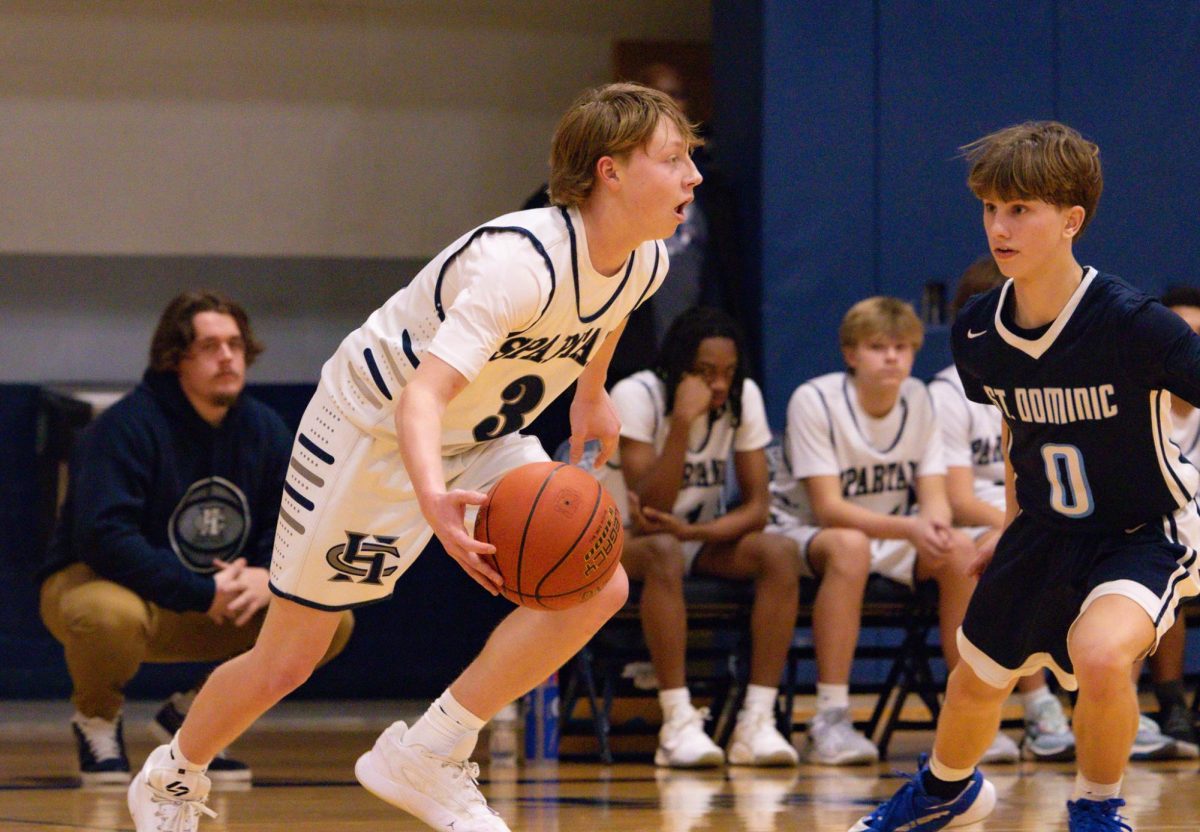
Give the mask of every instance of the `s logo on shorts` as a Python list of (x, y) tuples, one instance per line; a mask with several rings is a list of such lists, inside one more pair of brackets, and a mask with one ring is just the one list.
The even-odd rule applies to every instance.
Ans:
[(353, 581), (360, 578), (356, 583), (380, 585), (383, 578), (392, 575), (398, 569), (397, 565), (385, 567), (385, 563), (388, 556), (399, 558), (398, 549), (392, 545), (397, 538), (347, 531), (347, 542), (335, 546), (328, 550), (326, 557), (327, 563), (337, 572), (327, 580), (337, 582)]
[(197, 481), (190, 486), (174, 510), (168, 524), (168, 534), (170, 545), (183, 564), (193, 571), (202, 574), (210, 574), (218, 570), (213, 559), (230, 560), (240, 555), (248, 539), (250, 530), (250, 512), (247, 498), (237, 485), (221, 477), (211, 477)]

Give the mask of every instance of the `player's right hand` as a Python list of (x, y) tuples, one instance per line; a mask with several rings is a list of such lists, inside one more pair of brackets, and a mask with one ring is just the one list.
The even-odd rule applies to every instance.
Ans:
[(683, 424), (689, 425), (710, 409), (713, 395), (712, 390), (702, 377), (693, 373), (685, 373), (676, 388), (672, 411), (672, 415), (680, 420)]
[(504, 580), (498, 572), (482, 555), (494, 555), (496, 550), (493, 545), (477, 540), (468, 533), (465, 526), (465, 508), (469, 505), (483, 505), (488, 499), (487, 493), (454, 489), (448, 492), (427, 496), (421, 503), (422, 511), (432, 530), (449, 555), (455, 559), (468, 575), (492, 595), (498, 595)]

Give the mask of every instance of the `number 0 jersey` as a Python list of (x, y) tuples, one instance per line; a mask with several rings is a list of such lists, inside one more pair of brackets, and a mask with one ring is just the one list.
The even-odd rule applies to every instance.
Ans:
[(1020, 330), (1013, 321), (1013, 281), (973, 299), (958, 315), (952, 328), (952, 347), (965, 392), (971, 400), (996, 404), (1011, 429), (1011, 454), (1020, 509), (1056, 527), (1097, 532), (1129, 529), (1176, 511), (1195, 496), (1200, 474), (1171, 440), (1172, 428), (1169, 391), (1189, 401), (1200, 401), (1200, 340), (1181, 318), (1123, 281), (1088, 267), (1070, 300), (1050, 326), (1034, 331)]
[(583, 222), (578, 210), (554, 207), (507, 214), (468, 233), (437, 255), (412, 281), (375, 311), (361, 327), (347, 336), (322, 371), (321, 382), (354, 424), (367, 431), (389, 430), (399, 392), (425, 356), (431, 354), (451, 365), (470, 381), (466, 388), (450, 402), (443, 417), (442, 453), (450, 455), (524, 427), (577, 378), (611, 332), (663, 283), (669, 261), (662, 242), (648, 241), (637, 247), (617, 274), (606, 278), (592, 268)]

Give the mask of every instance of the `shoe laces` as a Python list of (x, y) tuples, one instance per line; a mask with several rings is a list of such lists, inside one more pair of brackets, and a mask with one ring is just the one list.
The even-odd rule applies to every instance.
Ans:
[(678, 733), (693, 729), (703, 731), (703, 724), (710, 719), (710, 711), (708, 707), (694, 708), (689, 706), (676, 708), (668, 721), (672, 731)]
[(200, 814), (213, 818), (217, 818), (217, 813), (208, 807), (202, 799), (182, 800), (172, 797), (168, 799), (152, 792), (151, 799), (156, 806), (155, 816), (157, 823), (156, 832), (192, 832), (198, 828)]
[(827, 740), (843, 743), (851, 741), (857, 737), (858, 733), (850, 720), (848, 709), (838, 708), (819, 715), (814, 722), (820, 726), (816, 732), (821, 738), (830, 738)]
[(745, 710), (737, 717), (736, 729), (737, 733), (744, 734), (747, 738), (756, 737), (760, 734), (772, 732), (776, 730), (774, 715), (768, 711), (750, 710)]
[(118, 736), (118, 722), (105, 720), (101, 717), (77, 718), (75, 722), (90, 748), (95, 760), (119, 759), (122, 755), (122, 748)]
[[(909, 776), (909, 780), (886, 802), (880, 805), (862, 821), (869, 830), (884, 830), (896, 828), (894, 820), (906, 823), (913, 818), (920, 816), (929, 803), (929, 799), (922, 790), (919, 781), (924, 763), (924, 755), (922, 755), (921, 763), (916, 774)], [(897, 770), (896, 774), (905, 775)]]
[(1072, 832), (1118, 832), (1123, 829), (1132, 832), (1132, 827), (1127, 824), (1117, 810), (1126, 805), (1122, 798), (1112, 798), (1102, 801), (1096, 801), (1084, 799), (1069, 802), (1069, 811)]
[(473, 810), (484, 809), (487, 814), (499, 816), (497, 812), (490, 807), (479, 789), (478, 782), (480, 774), (480, 768), (478, 764), (469, 760), (459, 761), (438, 757), (442, 767), (450, 770), (450, 779), (452, 784), (466, 793), (467, 801)]

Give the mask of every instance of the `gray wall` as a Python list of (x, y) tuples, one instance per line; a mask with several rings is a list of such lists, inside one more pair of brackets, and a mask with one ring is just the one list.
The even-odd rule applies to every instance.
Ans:
[(11, 0), (0, 5), (0, 381), (129, 382), (143, 369), (150, 331), (162, 306), (179, 288), (203, 285), (219, 287), (245, 302), (269, 349), (252, 374), (256, 381), (312, 380), (336, 343), (433, 254), (470, 227), (518, 206), (546, 176), (547, 144), (558, 114), (582, 88), (611, 80), (611, 48), (616, 39), (709, 40), (709, 4), (701, 0), (620, 0), (576, 4), (545, 0), (279, 0), (234, 4), (212, 0), (107, 0), (103, 4), (56, 0)]

